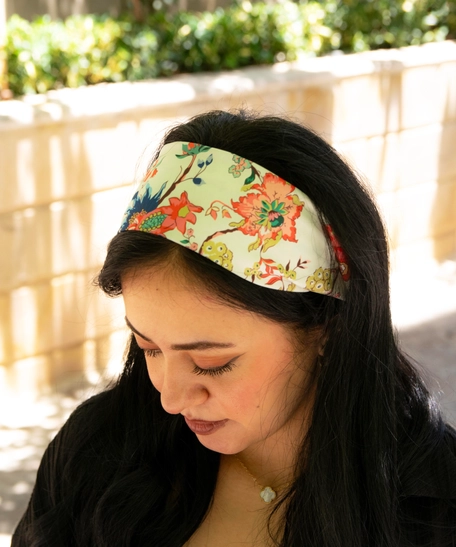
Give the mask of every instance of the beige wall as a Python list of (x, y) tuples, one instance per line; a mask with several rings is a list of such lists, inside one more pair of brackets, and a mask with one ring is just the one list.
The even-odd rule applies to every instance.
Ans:
[(84, 377), (93, 383), (108, 369), (113, 370), (120, 365), (125, 337), (121, 302), (104, 299), (90, 284), (103, 259), (107, 242), (116, 233), (123, 210), (133, 192), (135, 173), (148, 158), (146, 152), (137, 169), (137, 161), (146, 146), (157, 142), (162, 131), (169, 125), (208, 109), (247, 106), (269, 113), (287, 114), (312, 126), (331, 142), (370, 180), (386, 218), (391, 238), (393, 264), (396, 269), (425, 266), (456, 252), (456, 43), (448, 42), (414, 48), (308, 60), (296, 64), (254, 68), (228, 73), (183, 76), (162, 81), (101, 85), (87, 89), (67, 90), (0, 104), (0, 400), (12, 395), (27, 398), (52, 385)]

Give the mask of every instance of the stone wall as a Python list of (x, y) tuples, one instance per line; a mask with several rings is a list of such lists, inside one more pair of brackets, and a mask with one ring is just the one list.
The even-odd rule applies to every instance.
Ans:
[(90, 284), (104, 257), (106, 245), (118, 228), (120, 218), (150, 153), (145, 149), (156, 144), (166, 127), (208, 109), (247, 106), (265, 113), (286, 114), (311, 126), (331, 142), (370, 181), (385, 216), (390, 235), (394, 269), (425, 267), (456, 252), (456, 43), (446, 42), (404, 49), (306, 60), (297, 63), (253, 68), (227, 73), (188, 75), (158, 81), (99, 85), (94, 87), (60, 91), (0, 104), (0, 400), (7, 401), (7, 396), (30, 398), (46, 388), (84, 377), (94, 384), (107, 372), (119, 368), (126, 338), (121, 302), (102, 297)]

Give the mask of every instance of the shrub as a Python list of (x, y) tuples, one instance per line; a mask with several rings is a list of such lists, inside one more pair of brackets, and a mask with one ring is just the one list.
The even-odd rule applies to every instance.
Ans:
[(321, 55), (337, 50), (349, 52), (388, 47), (399, 47), (456, 37), (456, 10), (452, 1), (438, 0), (369, 0), (365, 2), (354, 0), (323, 0), (297, 3), (289, 1), (275, 4), (242, 2), (225, 9), (218, 8), (213, 12), (196, 13), (182, 12), (171, 14), (160, 11), (153, 13), (142, 23), (136, 22), (129, 14), (117, 19), (106, 16), (74, 16), (62, 21), (51, 21), (46, 15), (30, 23), (14, 15), (9, 21), (7, 29), (8, 81), (13, 94), (40, 93), (61, 87), (73, 87), (98, 83), (145, 79), (185, 72), (212, 71), (295, 59), (301, 55)]
[(359, 2), (355, 0), (328, 0), (325, 5), (327, 15), (326, 23), (339, 38), (337, 45), (342, 51), (355, 52), (381, 48), (401, 47), (409, 45), (418, 45), (429, 42), (444, 40), (449, 34), (448, 19), (450, 11), (450, 2), (443, 0), (406, 0), (402, 1), (378, 0), (369, 0), (365, 2)]
[(7, 51), (8, 59), (9, 87), (17, 96), (26, 93), (40, 93), (61, 87), (75, 87), (102, 82), (115, 82), (156, 77), (158, 73), (155, 57), (157, 49), (157, 41), (155, 33), (149, 28), (127, 19), (116, 20), (106, 16), (78, 16), (68, 18), (64, 22), (51, 20), (46, 16), (30, 23), (14, 15), (8, 23)]

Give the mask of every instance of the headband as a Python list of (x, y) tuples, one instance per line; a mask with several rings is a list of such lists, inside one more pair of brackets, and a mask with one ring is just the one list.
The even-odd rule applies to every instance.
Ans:
[(195, 252), (248, 281), (271, 289), (302, 292), (313, 292), (343, 298), (349, 276), (347, 261), (334, 233), (329, 225), (322, 226), (315, 208), (308, 196), (291, 184), (257, 164), (232, 153), (196, 143), (176, 142), (164, 145), (159, 156), (150, 168), (125, 213), (120, 231), (134, 230), (160, 235)]

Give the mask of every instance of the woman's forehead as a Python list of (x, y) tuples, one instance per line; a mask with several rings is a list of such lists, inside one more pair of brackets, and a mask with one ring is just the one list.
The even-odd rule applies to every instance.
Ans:
[[(252, 311), (236, 308), (223, 301), (203, 286), (196, 288), (193, 284), (181, 279), (180, 275), (168, 275), (164, 272), (154, 269), (142, 269), (124, 277), (123, 294), (128, 322), (140, 333), (154, 340), (158, 333), (169, 338), (173, 334), (184, 336), (196, 336), (200, 339), (207, 339), (230, 342), (232, 338), (238, 340), (252, 337), (260, 343), (264, 336), (289, 336), (289, 330), (280, 324)], [(172, 342), (181, 343), (180, 339)]]
[(173, 301), (182, 302), (183, 299), (197, 302), (205, 306), (231, 308), (228, 304), (223, 302), (214, 290), (204, 284), (203, 280), (197, 278), (195, 274), (189, 272), (185, 266), (181, 266), (174, 268), (172, 264), (151, 265), (145, 265), (128, 270), (122, 278), (122, 293), (128, 296), (134, 294), (140, 294), (142, 298), (165, 298)]

